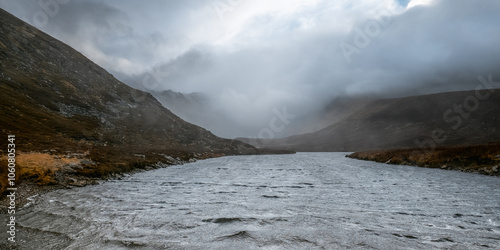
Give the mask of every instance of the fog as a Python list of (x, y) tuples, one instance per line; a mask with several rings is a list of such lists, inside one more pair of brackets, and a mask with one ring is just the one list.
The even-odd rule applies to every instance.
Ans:
[(294, 122), (323, 108), (337, 97), (374, 95), (384, 97), (393, 97), (472, 89), (477, 85), (477, 76), (493, 74), (493, 79), (500, 79), (500, 1), (436, 0), (397, 1), (393, 0), (343, 0), (335, 1), (319, 0), (267, 1), (227, 0), (205, 1), (120, 1), (116, 0), (58, 1), (16, 1), (0, 0), (0, 7), (70, 45), (129, 85), (150, 92), (169, 90), (185, 93), (197, 92), (206, 96), (215, 119), (221, 116), (220, 122), (213, 122), (208, 129), (223, 137), (255, 137), (276, 115), (276, 110), (284, 110), (296, 117)]

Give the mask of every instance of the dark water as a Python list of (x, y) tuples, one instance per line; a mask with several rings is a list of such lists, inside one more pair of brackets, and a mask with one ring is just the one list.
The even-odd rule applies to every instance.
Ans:
[(500, 249), (500, 178), (442, 170), (388, 165), (347, 159), (344, 153), (301, 153), (296, 155), (268, 156), (243, 156), (214, 159), (136, 174), (119, 181), (113, 181), (94, 186), (52, 192), (38, 198), (34, 204), (18, 214), (19, 236), (24, 241), (21, 248), (32, 249), (225, 249)]

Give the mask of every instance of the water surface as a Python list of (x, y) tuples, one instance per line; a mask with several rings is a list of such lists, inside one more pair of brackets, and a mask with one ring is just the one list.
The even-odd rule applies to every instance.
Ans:
[(500, 249), (500, 178), (452, 171), (373, 163), (345, 158), (345, 153), (300, 153), (295, 155), (240, 156), (212, 159), (135, 174), (124, 179), (87, 187), (55, 191), (39, 197), (33, 205), (18, 214), (19, 231), (18, 236), (23, 242), (22, 247), (28, 249), (127, 249), (388, 249)]

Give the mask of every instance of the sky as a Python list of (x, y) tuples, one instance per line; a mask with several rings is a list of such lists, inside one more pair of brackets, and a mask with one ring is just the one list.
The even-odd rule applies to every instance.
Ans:
[(300, 115), (314, 112), (338, 97), (370, 95), (394, 97), (473, 89), (477, 86), (477, 76), (492, 74), (494, 79), (500, 79), (500, 1), (494, 0), (473, 1), (467, 0), (199, 0), (143, 1), (133, 0), (0, 0), (0, 7), (73, 47), (129, 85), (148, 91), (172, 90), (184, 93), (198, 92), (206, 95), (212, 100), (213, 108), (228, 115), (237, 124), (244, 124), (247, 130), (231, 134), (218, 133), (226, 137), (244, 136), (267, 126), (276, 112), (286, 107), (289, 113)]

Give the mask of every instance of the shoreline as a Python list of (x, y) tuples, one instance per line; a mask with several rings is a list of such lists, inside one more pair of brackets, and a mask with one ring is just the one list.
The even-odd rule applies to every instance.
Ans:
[[(117, 173), (112, 173), (104, 176), (96, 177), (91, 177), (83, 175), (68, 175), (68, 173), (63, 171), (58, 171), (54, 172), (53, 176), (56, 182), (47, 184), (40, 184), (38, 179), (33, 177), (27, 179), (23, 179), (17, 186), (16, 195), (16, 211), (24, 209), (27, 205), (33, 201), (33, 198), (55, 190), (64, 189), (68, 189), (84, 187), (90, 185), (98, 185), (104, 182), (112, 180), (120, 180), (123, 178), (130, 176), (134, 174), (177, 165), (181, 165), (207, 159), (221, 157), (223, 156), (217, 156), (213, 157), (191, 158), (188, 160), (177, 160), (171, 163), (160, 162), (149, 165), (143, 168), (137, 168)], [(8, 206), (8, 199), (7, 195), (9, 191), (4, 191), (0, 200), (0, 214), (7, 214)]]
[(30, 202), (28, 198), (58, 189), (67, 189), (98, 184), (107, 180), (120, 179), (135, 173), (193, 162), (200, 160), (232, 155), (269, 154), (287, 154), (296, 152), (280, 150), (248, 148), (229, 148), (225, 151), (215, 150), (208, 151), (196, 150), (159, 148), (155, 150), (151, 149), (133, 149), (123, 146), (110, 146), (103, 145), (94, 147), (72, 148), (64, 148), (50, 147), (50, 149), (38, 150), (17, 151), (12, 159), (0, 149), (0, 165), (5, 166), (13, 163), (9, 162), (14, 159), (15, 165), (11, 168), (0, 168), (0, 214), (8, 214), (11, 200), (15, 201), (16, 210), (21, 209)]
[[(143, 161), (137, 160), (129, 162), (130, 167), (125, 167), (118, 170), (106, 168), (108, 162), (100, 163), (96, 163), (89, 159), (83, 154), (70, 153), (71, 157), (53, 154), (45, 155), (56, 159), (68, 158), (72, 160), (74, 155), (81, 161), (68, 163), (56, 167), (52, 166), (43, 166), (45, 169), (36, 169), (41, 167), (39, 164), (31, 169), (26, 170), (21, 166), (20, 176), (16, 186), (16, 210), (23, 209), (27, 204), (31, 202), (30, 198), (45, 194), (45, 193), (60, 189), (69, 189), (82, 187), (90, 185), (97, 185), (110, 180), (119, 180), (134, 174), (162, 168), (167, 168), (171, 166), (182, 165), (208, 159), (217, 158), (227, 156), (233, 156), (233, 154), (217, 153), (192, 153), (174, 156), (162, 155), (163, 160), (154, 162), (143, 159), (141, 155), (137, 156)], [(7, 214), (9, 201), (7, 196), (9, 191), (4, 190), (0, 199), (0, 214)], [(288, 151), (268, 149), (261, 149), (255, 152), (258, 154), (291, 154), (293, 151)], [(24, 155), (33, 154), (39, 156), (40, 152), (31, 152)], [(47, 161), (42, 161), (42, 163), (47, 163)], [(40, 156), (35, 159), (39, 160)], [(50, 162), (54, 165), (56, 163)]]
[(428, 168), (435, 168), (487, 175), (490, 176), (500, 176), (500, 144), (493, 144), (453, 146), (447, 146), (437, 147), (432, 150), (424, 151), (417, 148), (408, 148), (396, 149), (378, 150), (357, 152), (346, 155), (346, 157), (354, 159), (376, 162), (395, 165), (403, 165)]

